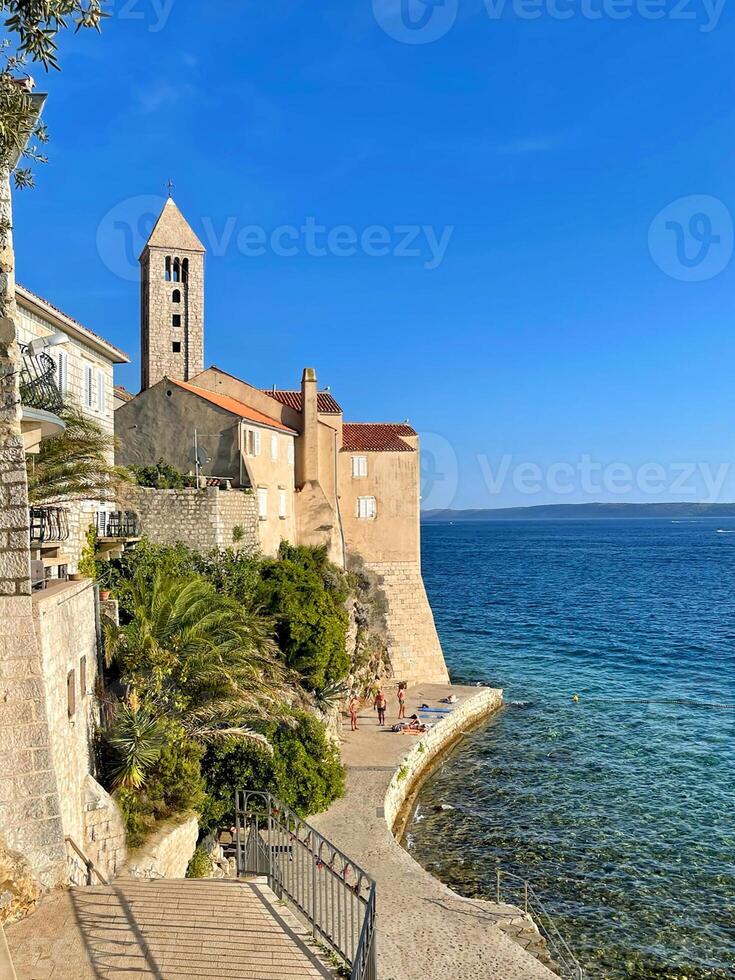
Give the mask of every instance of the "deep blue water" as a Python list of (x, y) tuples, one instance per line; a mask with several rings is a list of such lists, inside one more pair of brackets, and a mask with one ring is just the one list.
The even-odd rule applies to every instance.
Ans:
[(456, 681), (484, 681), (503, 688), (509, 705), (496, 720), (471, 735), (424, 787), (410, 834), (413, 855), (463, 894), (493, 896), (496, 864), (531, 880), (551, 908), (561, 930), (592, 978), (687, 976), (735, 977), (735, 710), (666, 703), (668, 699), (735, 705), (735, 520), (506, 522), (426, 525), (423, 530), (424, 577), (450, 670)]

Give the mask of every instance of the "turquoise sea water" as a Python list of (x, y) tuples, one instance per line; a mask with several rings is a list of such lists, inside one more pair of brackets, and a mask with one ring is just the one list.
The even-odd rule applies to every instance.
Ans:
[[(455, 681), (483, 681), (503, 688), (509, 705), (497, 719), (470, 736), (423, 788), (409, 838), (413, 856), (462, 894), (492, 897), (497, 864), (532, 881), (591, 978), (657, 977), (735, 977), (735, 709), (707, 708), (704, 704), (735, 704), (735, 520), (688, 521), (503, 522), (424, 526), (423, 535), (424, 576), (450, 670)], [(684, 699), (703, 704), (659, 703)]]

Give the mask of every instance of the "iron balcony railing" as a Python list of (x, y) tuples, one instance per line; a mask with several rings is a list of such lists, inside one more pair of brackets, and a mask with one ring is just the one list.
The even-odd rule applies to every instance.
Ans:
[(351, 980), (377, 980), (376, 915), (376, 885), (367, 873), (292, 811), (268, 793), (238, 791), (235, 795), (236, 854), (238, 875), (266, 876), (269, 885), (279, 899), (286, 897), (311, 925), (313, 938), (328, 945), (350, 970)]
[(507, 871), (497, 868), (497, 880), (496, 897), (499, 905), (510, 892), (509, 900), (511, 904), (523, 907), (524, 911), (531, 916), (546, 942), (553, 961), (563, 980), (585, 980), (585, 975), (579, 963), (559, 931), (550, 913), (529, 882)]
[(30, 512), (30, 542), (39, 544), (66, 541), (69, 537), (68, 511), (60, 507), (31, 507)]
[(54, 360), (46, 353), (31, 354), (26, 346), (21, 345), (21, 367), (19, 375), (19, 383), (21, 404), (26, 407), (45, 411), (56, 414), (63, 409), (63, 398), (56, 379), (56, 366)]
[(104, 532), (99, 536), (110, 538), (130, 538), (138, 536), (138, 517), (136, 513), (132, 511), (115, 511), (106, 516), (107, 518), (104, 524)]

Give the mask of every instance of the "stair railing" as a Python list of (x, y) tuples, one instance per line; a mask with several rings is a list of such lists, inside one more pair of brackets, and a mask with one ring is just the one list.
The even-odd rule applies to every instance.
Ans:
[[(95, 875), (99, 883), (105, 885), (109, 884), (108, 880), (101, 874), (89, 857), (88, 857), (71, 837), (66, 836), (65, 841), (83, 864), (85, 869), (85, 884), (89, 886), (93, 885)], [(74, 858), (69, 855), (69, 859), (72, 870), (70, 878), (72, 884), (81, 884), (75, 880), (74, 873), (78, 865)]]

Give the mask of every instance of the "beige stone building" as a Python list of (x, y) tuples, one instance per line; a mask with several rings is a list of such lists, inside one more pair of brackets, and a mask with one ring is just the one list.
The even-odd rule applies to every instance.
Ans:
[(141, 393), (118, 405), (114, 416), (120, 464), (152, 464), (158, 459), (254, 498), (258, 545), (265, 554), (275, 554), (281, 541), (327, 546), (331, 559), (344, 567), (356, 555), (381, 577), (388, 601), (388, 622), (391, 658), (396, 676), (411, 681), (446, 681), (447, 671), (420, 573), (419, 436), (408, 423), (345, 423), (342, 408), (329, 391), (319, 390), (315, 369), (305, 367), (299, 388), (262, 390), (215, 366), (203, 370), (204, 328), (204, 249), (173, 201), (169, 199), (142, 254), (141, 355)]

